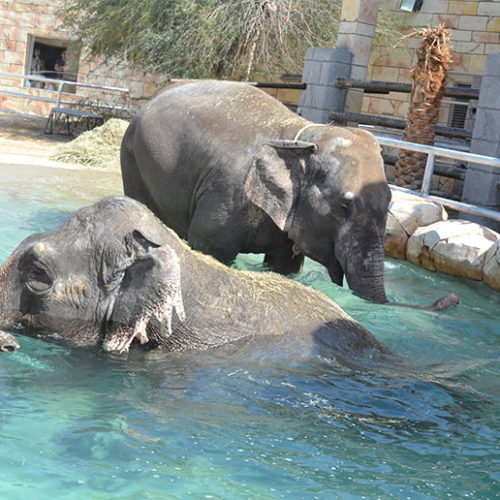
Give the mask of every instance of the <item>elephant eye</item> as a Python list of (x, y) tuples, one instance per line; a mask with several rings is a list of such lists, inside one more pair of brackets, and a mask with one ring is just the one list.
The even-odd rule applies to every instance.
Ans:
[(50, 276), (47, 270), (42, 266), (38, 264), (32, 264), (26, 272), (24, 276), (24, 282), (29, 291), (35, 294), (42, 294), (47, 292), (51, 288), (53, 284), (53, 280)]

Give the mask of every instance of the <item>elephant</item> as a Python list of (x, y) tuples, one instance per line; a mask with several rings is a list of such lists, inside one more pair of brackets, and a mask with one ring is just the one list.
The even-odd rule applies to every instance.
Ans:
[(193, 248), (213, 256), (229, 265), (239, 253), (265, 253), (265, 262), (278, 272), (289, 273), (301, 271), (304, 255), (324, 265), (334, 283), (342, 286), (345, 275), (348, 286), (357, 294), (378, 303), (387, 303), (384, 281), (384, 233), (391, 194), (386, 180), (380, 146), (374, 136), (366, 130), (313, 123), (293, 112), (265, 92), (246, 83), (204, 80), (173, 85), (154, 98), (130, 123), (121, 144), (121, 165), (124, 193), (147, 206)]
[(72, 347), (97, 347), (109, 353), (126, 355), (130, 349), (176, 351), (205, 350), (240, 341), (281, 338), (287, 343), (298, 342), (312, 352), (316, 344), (332, 352), (346, 355), (369, 351), (370, 357), (389, 353), (388, 349), (367, 330), (324, 294), (276, 273), (266, 273), (229, 268), (212, 257), (192, 249), (146, 207), (135, 200), (122, 196), (110, 196), (92, 205), (78, 209), (58, 230), (31, 235), (21, 242), (0, 268), (0, 328)]

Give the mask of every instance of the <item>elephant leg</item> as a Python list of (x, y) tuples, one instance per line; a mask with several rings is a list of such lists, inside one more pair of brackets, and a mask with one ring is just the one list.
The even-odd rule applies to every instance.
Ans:
[(241, 229), (242, 225), (241, 221), (235, 216), (231, 216), (227, 214), (221, 214), (216, 201), (215, 203), (211, 200), (200, 201), (190, 223), (187, 240), (189, 244), (193, 249), (212, 256), (221, 262), (227, 265), (231, 265), (239, 252), (244, 245), (244, 240), (245, 236)]
[(134, 199), (147, 206), (155, 215), (161, 219), (162, 215), (156, 202), (149, 189), (146, 185), (141, 175), (141, 171), (134, 157), (133, 153), (122, 147), (121, 156), (121, 166), (123, 189), (125, 195)]
[(288, 254), (284, 255), (274, 255), (266, 254), (264, 261), (269, 266), (275, 271), (282, 274), (288, 274), (297, 273), (301, 271), (303, 266), (304, 260), (304, 254), (294, 254), (291, 250)]
[(200, 232), (191, 230), (190, 228), (188, 239), (188, 243), (192, 249), (214, 257), (220, 262), (228, 266), (231, 266), (237, 256), (237, 252), (230, 248), (225, 246), (224, 241), (225, 236), (223, 231), (219, 233), (216, 233), (210, 230), (210, 237), (207, 238), (207, 231)]

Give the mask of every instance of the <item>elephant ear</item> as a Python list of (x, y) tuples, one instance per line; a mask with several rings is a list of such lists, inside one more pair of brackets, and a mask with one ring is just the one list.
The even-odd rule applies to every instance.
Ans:
[(123, 278), (115, 295), (109, 316), (108, 327), (104, 337), (102, 346), (104, 350), (123, 353), (128, 351), (133, 340), (137, 339), (142, 345), (148, 342), (147, 327), (151, 319), (156, 318), (167, 330), (168, 336), (172, 334), (172, 318), (174, 310), (180, 321), (186, 321), (181, 289), (181, 272), (179, 260), (175, 251), (169, 245), (151, 246), (147, 252), (139, 249), (149, 241), (137, 230), (134, 235), (137, 254), (129, 259), (128, 265), (123, 271)]
[[(124, 277), (125, 271), (137, 260), (139, 260), (152, 249), (157, 248), (161, 246), (160, 240), (149, 234), (145, 235), (145, 233), (135, 229), (133, 232), (125, 235), (122, 245), (110, 246), (105, 249), (101, 267), (101, 279), (108, 297), (111, 297), (113, 293), (120, 285)], [(109, 310), (108, 312), (108, 318), (109, 320)]]
[(281, 140), (271, 142), (263, 145), (253, 158), (245, 183), (245, 192), (249, 199), (268, 214), (276, 225), (283, 231), (288, 231), (292, 223), (303, 176), (305, 171), (306, 158), (316, 151), (316, 144), (300, 141), (289, 141)]

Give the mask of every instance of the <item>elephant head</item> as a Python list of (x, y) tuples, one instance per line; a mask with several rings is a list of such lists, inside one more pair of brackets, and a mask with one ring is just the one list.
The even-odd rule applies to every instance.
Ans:
[[(33, 235), (24, 240), (0, 268), (0, 328), (36, 335), (73, 346), (101, 345), (107, 351), (126, 351), (134, 339), (155, 346), (161, 343), (161, 337), (171, 334), (171, 321), (174, 310), (180, 320), (185, 319), (180, 288), (180, 268), (177, 254), (166, 242), (164, 226), (148, 224), (146, 217), (147, 211), (137, 202), (118, 197), (112, 197), (78, 211), (57, 231)], [(157, 338), (150, 338), (146, 326), (156, 318), (161, 326), (156, 332)], [(144, 235), (144, 228), (151, 228), (151, 234)]]
[(361, 130), (322, 126), (307, 132), (307, 141), (275, 141), (265, 144), (255, 155), (245, 183), (245, 191), (249, 199), (267, 213), (278, 227), (287, 234), (304, 255), (325, 265), (333, 282), (342, 285), (344, 274), (350, 289), (363, 297), (382, 303), (387, 302), (384, 284), (384, 249), (383, 245), (387, 213), (391, 194), (385, 177), (379, 145), (373, 135)]

